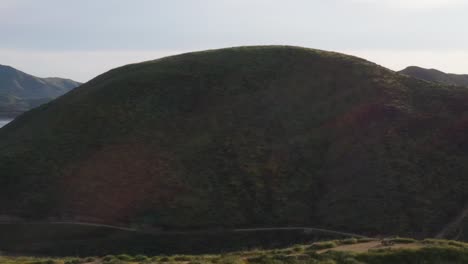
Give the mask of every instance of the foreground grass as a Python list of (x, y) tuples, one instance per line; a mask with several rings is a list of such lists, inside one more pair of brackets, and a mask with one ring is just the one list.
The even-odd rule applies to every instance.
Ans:
[[(352, 244), (368, 244), (372, 242), (378, 243), (378, 240), (367, 240), (351, 239), (320, 242), (309, 245), (298, 245), (283, 249), (242, 251), (216, 255), (185, 255), (163, 256), (150, 256), (138, 255), (132, 256), (124, 254), (99, 257), (73, 258), (45, 258), (0, 256), (0, 264), (154, 264), (158, 263), (167, 264), (279, 264), (283, 263), (290, 264), (402, 264), (408, 263), (443, 264), (468, 263), (468, 244), (456, 241), (430, 239), (419, 241), (410, 239), (396, 238), (393, 242), (400, 247), (396, 248), (382, 246), (377, 248), (370, 249), (366, 252), (362, 253), (346, 251), (341, 251), (340, 247)], [(416, 243), (422, 246), (419, 248), (406, 248), (401, 246)]]

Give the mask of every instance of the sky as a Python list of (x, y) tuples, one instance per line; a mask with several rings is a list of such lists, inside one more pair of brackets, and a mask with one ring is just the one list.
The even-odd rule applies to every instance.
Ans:
[(26, 72), (41, 77), (64, 77), (84, 82), (115, 67), (185, 52), (245, 45), (293, 45), (341, 52), (362, 57), (394, 70), (400, 70), (410, 65), (432, 68), (454, 73), (468, 73), (468, 1), (451, 0), (230, 0), (23, 0), (0, 0), (0, 64), (9, 65)]

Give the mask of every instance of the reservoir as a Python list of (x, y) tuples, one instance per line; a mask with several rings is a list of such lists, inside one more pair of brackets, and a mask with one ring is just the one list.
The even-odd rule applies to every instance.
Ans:
[(6, 125), (7, 124), (13, 120), (11, 119), (0, 119), (0, 128)]

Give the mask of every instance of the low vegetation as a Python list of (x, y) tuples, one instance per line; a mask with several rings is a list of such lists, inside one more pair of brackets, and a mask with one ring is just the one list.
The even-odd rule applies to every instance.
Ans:
[[(393, 240), (395, 247), (379, 246), (371, 248), (364, 252), (360, 252), (352, 250), (342, 250), (339, 246), (360, 245), (364, 246), (372, 242), (381, 243), (376, 240), (362, 241), (355, 239), (351, 239), (328, 241), (306, 245), (296, 245), (285, 249), (243, 251), (212, 255), (185, 255), (163, 256), (129, 255), (125, 254), (115, 255), (109, 255), (102, 257), (70, 258), (44, 258), (22, 257), (0, 257), (0, 263), (5, 264), (156, 264), (160, 263), (181, 264), (299, 264), (387, 264), (404, 263), (445, 264), (468, 263), (468, 244), (456, 241), (428, 239), (421, 241), (410, 239), (397, 238)], [(419, 248), (409, 247), (413, 242), (421, 246)], [(331, 249), (323, 252), (323, 248)]]
[[(265, 46), (233, 48), (192, 53), (121, 67), (107, 72), (54, 101), (26, 113), (0, 130), (0, 206), (2, 214), (18, 216), (24, 219), (92, 219), (103, 223), (163, 230), (187, 230), (298, 226), (307, 226), (373, 235), (394, 234), (422, 237), (434, 236), (461, 214), (468, 201), (468, 138), (468, 89), (427, 82), (399, 74), (362, 59), (341, 54), (296, 47)], [(462, 222), (460, 238), (468, 238), (464, 231)]]

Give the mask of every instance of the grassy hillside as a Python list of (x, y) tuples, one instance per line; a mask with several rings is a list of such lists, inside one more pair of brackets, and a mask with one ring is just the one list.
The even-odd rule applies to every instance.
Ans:
[(361, 59), (341, 54), (296, 47), (268, 46), (234, 48), (185, 54), (117, 68), (98, 77), (56, 100), (24, 114), (0, 131), (0, 214), (20, 216), (29, 219), (45, 219), (52, 217), (74, 221), (112, 223), (169, 230), (272, 226), (312, 226), (368, 234), (395, 234), (421, 236), (433, 236), (458, 215), (468, 201), (468, 166), (468, 89), (430, 83), (401, 75)]
[(419, 67), (414, 66), (410, 66), (399, 72), (419, 79), (428, 81), (433, 82), (449, 85), (468, 86), (468, 75), (455, 74), (445, 73), (435, 69), (427, 69)]
[(56, 78), (39, 78), (25, 73), (8, 66), (0, 65), (0, 118), (5, 117), (13, 117), (49, 101), (63, 94), (80, 85), (80, 83), (68, 79)]
[[(256, 250), (207, 255), (179, 255), (163, 256), (129, 255), (125, 254), (113, 255), (107, 255), (103, 257), (87, 257), (79, 258), (75, 257), (61, 258), (4, 257), (0, 257), (1, 263), (6, 264), (132, 264), (158, 264), (162, 263), (181, 264), (306, 264), (412, 264), (420, 263), (429, 264), (459, 264), (468, 262), (468, 244), (444, 240), (430, 240), (418, 241), (410, 239), (401, 239), (397, 238), (392, 246), (382, 246), (379, 241), (367, 241), (352, 239), (330, 241), (304, 245), (296, 245), (291, 247), (272, 250)], [(354, 250), (365, 247), (365, 250)], [(371, 243), (373, 247), (368, 247)]]

